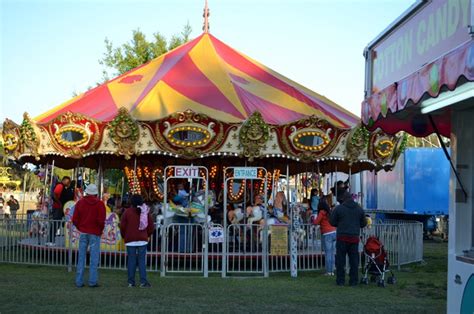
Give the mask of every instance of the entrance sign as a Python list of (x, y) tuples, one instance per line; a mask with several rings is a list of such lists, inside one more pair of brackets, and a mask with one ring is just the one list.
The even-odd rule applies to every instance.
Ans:
[(199, 171), (199, 167), (183, 166), (175, 166), (174, 169), (174, 176), (177, 178), (201, 178)]
[(258, 179), (258, 168), (254, 167), (237, 167), (235, 168), (234, 169), (234, 178), (237, 179)]

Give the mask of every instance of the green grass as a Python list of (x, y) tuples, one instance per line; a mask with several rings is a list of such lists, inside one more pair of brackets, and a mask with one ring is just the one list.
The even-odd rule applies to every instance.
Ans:
[(300, 273), (297, 279), (290, 278), (289, 274), (272, 274), (269, 279), (255, 278), (210, 278), (174, 277), (160, 278), (158, 273), (148, 273), (149, 280), (153, 286), (151, 289), (126, 288), (126, 273), (122, 271), (100, 271), (100, 288), (74, 288), (74, 273), (68, 273), (64, 268), (52, 268), (20, 265), (0, 264), (0, 313), (19, 312), (152, 312), (255, 312), (337, 313), (444, 313), (446, 309), (446, 287), (447, 253), (446, 243), (425, 242), (425, 263), (407, 266), (396, 272), (398, 281), (396, 285), (385, 288), (379, 288), (374, 285), (354, 287), (336, 287), (334, 278), (325, 277), (318, 273)]

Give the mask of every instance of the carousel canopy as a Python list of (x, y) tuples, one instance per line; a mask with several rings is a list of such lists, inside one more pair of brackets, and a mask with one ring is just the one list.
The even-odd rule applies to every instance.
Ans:
[(290, 165), (292, 174), (303, 170), (301, 163), (307, 163), (305, 169), (317, 169), (323, 173), (336, 170), (350, 172), (391, 168), (405, 147), (406, 138), (388, 135), (378, 130), (370, 133), (358, 123), (358, 118), (326, 98), (296, 83), (229, 47), (207, 32), (197, 38), (147, 63), (97, 87), (33, 119), (26, 114), (20, 126), (7, 118), (4, 123), (3, 136), (8, 156), (21, 162), (44, 164), (55, 161), (55, 165), (65, 168), (84, 166), (95, 168), (99, 167), (120, 168), (131, 165), (135, 161), (142, 165), (164, 165), (189, 164), (190, 160), (200, 159), (196, 163), (214, 167), (216, 163), (229, 166), (246, 164), (284, 170), (285, 165)]
[(223, 122), (236, 123), (244, 121), (255, 111), (260, 112), (264, 121), (270, 124), (283, 124), (314, 115), (326, 120), (337, 128), (349, 128), (358, 123), (359, 118), (328, 99), (296, 83), (235, 50), (208, 33), (205, 33), (195, 39), (145, 64), (72, 99), (33, 119), (40, 124), (45, 123), (66, 112), (75, 112), (100, 121), (111, 121), (118, 113), (120, 107), (126, 108), (132, 118), (142, 121), (151, 121), (161, 119), (174, 113), (189, 110), (207, 115)]

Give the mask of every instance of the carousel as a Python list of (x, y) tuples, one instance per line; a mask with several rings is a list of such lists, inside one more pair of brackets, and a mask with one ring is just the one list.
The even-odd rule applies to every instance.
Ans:
[[(200, 269), (207, 275), (211, 258), (221, 260), (219, 271), (228, 272), (232, 257), (246, 255), (261, 260), (262, 273), (268, 272), (269, 234), (267, 205), (269, 199), (275, 200), (278, 190), (284, 191), (289, 199), (291, 182), (296, 185), (304, 179), (315, 187), (319, 187), (325, 175), (335, 172), (356, 173), (362, 171), (388, 170), (393, 166), (406, 145), (406, 137), (389, 135), (379, 130), (370, 132), (359, 123), (359, 118), (328, 99), (302, 86), (223, 43), (206, 30), (202, 35), (153, 60), (76, 97), (33, 119), (26, 112), (21, 123), (6, 119), (2, 127), (6, 154), (19, 163), (30, 163), (41, 166), (51, 173), (54, 167), (69, 169), (96, 168), (101, 196), (107, 189), (102, 178), (105, 169), (123, 169), (130, 193), (139, 193), (157, 207), (157, 222), (161, 227), (156, 239), (156, 256), (161, 260), (161, 272), (176, 265), (169, 260), (184, 255), (194, 257), (202, 262)], [(255, 247), (232, 245), (230, 238), (240, 231), (236, 225), (248, 223), (244, 220), (233, 225), (228, 219), (228, 211), (253, 202), (256, 195), (264, 195), (263, 222), (251, 235), (257, 238)], [(118, 216), (111, 212), (103, 238), (103, 245), (121, 250)], [(64, 244), (65, 249), (77, 246), (77, 234), (70, 222), (73, 204), (69, 204), (65, 210), (67, 223)], [(219, 247), (210, 253), (210, 235), (224, 234)], [(188, 202), (180, 202), (175, 197), (180, 186), (185, 191)], [(217, 221), (211, 217), (210, 209), (219, 205), (221, 213)], [(286, 202), (285, 223), (291, 221), (290, 202)], [(183, 224), (193, 225), (188, 233)]]

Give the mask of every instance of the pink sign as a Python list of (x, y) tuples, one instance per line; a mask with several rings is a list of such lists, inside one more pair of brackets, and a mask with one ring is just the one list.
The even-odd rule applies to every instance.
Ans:
[(471, 15), (471, 0), (433, 0), (428, 3), (385, 38), (371, 49), (372, 61), (372, 89), (371, 93), (375, 93), (417, 71), (424, 66), (471, 39), (468, 27)]

